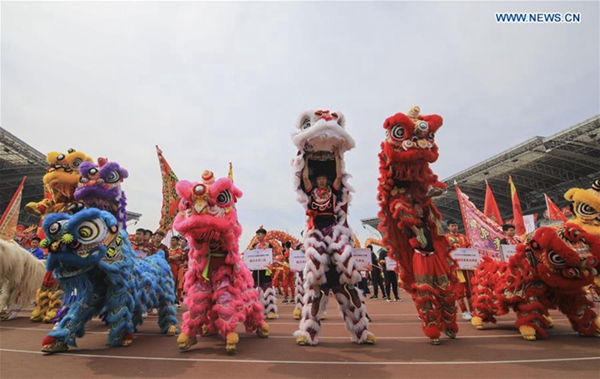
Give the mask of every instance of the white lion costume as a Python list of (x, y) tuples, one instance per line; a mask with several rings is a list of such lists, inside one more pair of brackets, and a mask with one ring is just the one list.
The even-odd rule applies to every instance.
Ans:
[(33, 303), (38, 289), (41, 285), (46, 271), (44, 261), (40, 260), (14, 242), (0, 239), (0, 283), (1, 287), (0, 302), (0, 320), (4, 321), (16, 318), (17, 312), (21, 309)]
[(339, 304), (339, 309), (345, 321), (346, 328), (351, 332), (352, 341), (359, 344), (376, 342), (374, 335), (367, 331), (368, 323), (363, 295), (354, 287), (361, 279), (360, 273), (355, 269), (352, 254), (354, 246), (354, 236), (347, 222), (348, 207), (352, 189), (348, 183), (349, 175), (345, 172), (343, 154), (355, 147), (354, 139), (345, 131), (345, 118), (341, 113), (318, 110), (303, 113), (298, 120), (297, 131), (293, 136), (293, 141), (299, 151), (292, 163), (295, 174), (295, 185), (298, 195), (298, 201), (306, 208), (307, 222), (303, 235), (307, 263), (303, 273), (304, 279), (304, 297), (299, 330), (294, 333), (298, 345), (317, 345), (323, 314), (326, 310), (329, 291), (333, 292)]

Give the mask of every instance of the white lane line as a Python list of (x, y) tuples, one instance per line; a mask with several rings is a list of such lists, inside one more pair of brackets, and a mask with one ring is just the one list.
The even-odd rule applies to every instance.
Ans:
[[(511, 334), (499, 334), (495, 335), (493, 334), (483, 333), (480, 335), (466, 335), (458, 334), (456, 339), (474, 339), (497, 338), (516, 338), (521, 336), (515, 328), (515, 333)], [(381, 337), (377, 336), (377, 340), (418, 340), (428, 338), (424, 336), (393, 336)], [(0, 329), (7, 329), (29, 331), (34, 331), (47, 333), (51, 330), (46, 330), (34, 328), (25, 328), (0, 326)], [(296, 339), (291, 334), (290, 336), (284, 335), (270, 335), (269, 339)], [(319, 339), (340, 339), (344, 340), (349, 339), (351, 337), (332, 336), (319, 336)], [(567, 335), (576, 335), (579, 333), (573, 332), (559, 332), (557, 333), (550, 333), (550, 336)], [(155, 333), (148, 333), (141, 332), (134, 335), (163, 336), (165, 336), (157, 332)], [(92, 331), (86, 331), (86, 334), (93, 334), (108, 335), (108, 332)], [(254, 337), (254, 334), (240, 334), (240, 338), (249, 338)], [(495, 329), (487, 329), (489, 332)], [(205, 339), (209, 339), (212, 337), (208, 337)]]
[[(524, 363), (545, 363), (564, 362), (581, 361), (600, 360), (600, 357), (582, 357), (566, 358), (544, 359), (505, 360), (489, 361), (390, 361), (377, 361), (373, 362), (355, 361), (310, 361), (288, 360), (253, 360), (231, 359), (187, 358), (154, 357), (132, 356), (110, 356), (91, 354), (78, 354), (60, 353), (59, 355), (67, 356), (71, 359), (76, 357), (127, 360), (161, 361), (188, 362), (211, 362), (216, 363), (223, 362), (249, 364), (247, 363), (268, 364), (289, 364), (312, 365), (413, 365), (490, 365)], [(45, 354), (39, 351), (32, 351), (0, 348), (1, 352), (41, 355)]]

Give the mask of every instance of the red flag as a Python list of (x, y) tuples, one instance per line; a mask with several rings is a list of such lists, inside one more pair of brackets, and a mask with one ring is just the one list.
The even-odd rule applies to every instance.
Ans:
[(22, 192), (26, 178), (25, 175), (7, 207), (2, 215), (0, 219), (0, 238), (7, 240), (12, 240), (16, 235), (21, 204)]
[(477, 209), (473, 203), (469, 200), (468, 196), (461, 192), (456, 182), (455, 187), (457, 194), (460, 208), (463, 219), (466, 234), (470, 241), (473, 248), (479, 249), (482, 255), (489, 256), (495, 259), (501, 259), (500, 250), (500, 241), (504, 236), (501, 227), (494, 221)]
[(567, 219), (563, 213), (558, 207), (548, 196), (547, 194), (544, 194), (545, 199), (547, 208), (548, 219), (552, 220), (556, 220), (564, 222), (567, 222)]
[(163, 156), (162, 152), (158, 146), (156, 147), (162, 178), (162, 189), (163, 199), (161, 211), (161, 216), (159, 230), (168, 231), (171, 227), (174, 219), (178, 211), (179, 199), (180, 199), (175, 190), (175, 186), (178, 181), (178, 179), (168, 163)]
[(492, 220), (496, 222), (497, 224), (502, 225), (503, 223), (501, 215), (497, 204), (493, 194), (486, 179), (486, 189), (484, 209), (484, 214)]
[(517, 191), (511, 176), (509, 176), (509, 181), (511, 192), (512, 207), (513, 209), (514, 224), (516, 229), (516, 234), (519, 236), (524, 236), (526, 233), (526, 229), (524, 224), (522, 208), (520, 202)]

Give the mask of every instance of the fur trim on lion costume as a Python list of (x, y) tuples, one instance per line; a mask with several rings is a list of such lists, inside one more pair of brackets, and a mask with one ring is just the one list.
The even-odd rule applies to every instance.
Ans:
[(13, 241), (5, 241), (0, 239), (0, 274), (2, 290), (0, 297), (0, 312), (6, 309), (10, 311), (17, 311), (33, 303), (37, 290), (41, 285), (46, 271), (44, 261), (37, 259), (29, 252), (21, 247)]

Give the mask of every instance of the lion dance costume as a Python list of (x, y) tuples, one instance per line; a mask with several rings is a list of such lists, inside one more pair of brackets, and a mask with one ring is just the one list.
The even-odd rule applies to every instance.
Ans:
[[(567, 191), (564, 196), (566, 200), (571, 202), (573, 212), (575, 216), (570, 222), (580, 226), (584, 230), (600, 238), (600, 180), (596, 180), (589, 189), (573, 188)], [(593, 283), (588, 287), (596, 302), (600, 296), (600, 276), (596, 275)]]
[(76, 346), (76, 338), (81, 337), (85, 334), (85, 325), (93, 316), (104, 315), (109, 327), (108, 343), (112, 346), (128, 346), (132, 343), (135, 327), (143, 323), (142, 314), (152, 308), (159, 308), (158, 321), (162, 334), (175, 335), (177, 331), (176, 325), (175, 290), (171, 271), (162, 252), (141, 260), (136, 260), (125, 231), (120, 229), (118, 221), (111, 213), (94, 208), (78, 211), (75, 215), (56, 213), (47, 216), (43, 222), (44, 231), (47, 237), (42, 244), (50, 250), (47, 265), (66, 293), (71, 294), (64, 303), (59, 323), (42, 341), (42, 351), (49, 353), (65, 351), (70, 346)]
[[(81, 152), (69, 149), (67, 154), (56, 152), (49, 152), (46, 158), (48, 165), (47, 171), (43, 178), (45, 191), (48, 195), (42, 200), (38, 202), (30, 202), (25, 206), (25, 210), (43, 218), (52, 213), (73, 211), (77, 208), (74, 198), (74, 194), (80, 179), (79, 167), (85, 162), (92, 162), (92, 158)], [(31, 315), (30, 320), (37, 322), (43, 321), (49, 323), (54, 320), (62, 304), (64, 293), (52, 275), (52, 271), (47, 271), (41, 287), (36, 295), (36, 306)]]
[[(304, 272), (304, 285), (305, 295), (299, 328), (294, 334), (299, 345), (317, 345), (323, 314), (326, 310), (329, 290), (333, 291), (345, 322), (346, 329), (350, 331), (352, 341), (359, 344), (371, 344), (375, 342), (375, 336), (367, 330), (369, 322), (366, 316), (366, 307), (362, 293), (354, 286), (361, 281), (361, 276), (354, 266), (354, 260), (352, 256), (354, 236), (348, 225), (347, 218), (351, 189), (347, 181), (348, 175), (344, 171), (343, 153), (355, 147), (354, 141), (345, 130), (345, 117), (340, 113), (318, 110), (303, 113), (299, 119), (293, 141), (299, 152), (293, 163), (298, 199), (306, 210), (307, 224), (303, 234), (307, 262)], [(326, 185), (318, 184), (327, 177)], [(317, 186), (312, 185), (315, 178)]]
[(201, 333), (205, 335), (219, 333), (226, 341), (226, 351), (231, 354), (236, 352), (239, 335), (234, 331), (238, 322), (244, 323), (247, 333), (255, 330), (260, 337), (268, 337), (269, 327), (264, 321), (263, 307), (258, 298), (258, 293), (253, 287), (252, 275), (240, 257), (239, 250), (239, 239), (242, 229), (238, 221), (235, 204), (243, 193), (233, 185), (232, 178), (221, 178), (216, 181), (212, 172), (204, 171), (201, 183), (182, 180), (177, 183), (176, 190), (181, 199), (179, 207), (179, 212), (174, 221), (174, 228), (189, 240), (190, 245), (189, 258), (189, 268), (185, 277), (185, 289), (186, 295), (184, 302), (188, 309), (183, 316), (182, 332), (178, 339), (179, 349), (186, 350), (197, 343), (196, 335)]
[[(285, 232), (277, 230), (271, 230), (266, 232), (264, 242), (272, 246), (274, 258), (274, 263), (271, 267), (271, 271), (275, 273), (273, 280), (273, 286), (277, 288), (275, 278), (279, 278), (280, 283), (282, 287), (285, 301), (289, 298), (290, 293), (294, 298), (294, 272), (289, 269), (289, 248), (283, 251), (282, 246), (289, 244), (295, 247), (300, 244), (299, 240)], [(274, 315), (278, 315), (275, 293), (272, 288), (268, 288), (265, 292), (259, 285), (259, 296), (265, 310), (265, 315), (268, 316), (270, 312)], [(255, 247), (259, 241), (255, 235), (248, 245), (247, 250)]]
[(518, 244), (516, 254), (510, 257), (508, 262), (495, 261), (486, 256), (478, 267), (472, 280), (473, 285), (473, 302), (475, 313), (471, 322), (478, 329), (483, 329), (483, 322), (496, 322), (494, 316), (507, 314), (512, 307), (518, 316), (515, 323), (524, 339), (529, 340), (543, 339), (547, 338), (546, 328), (552, 327), (552, 320), (549, 316), (548, 309), (556, 307), (568, 318), (573, 328), (581, 335), (593, 335), (600, 336), (600, 322), (593, 309), (593, 303), (586, 298), (583, 286), (590, 284), (597, 273), (600, 260), (600, 238), (588, 233), (572, 222), (554, 227), (541, 227), (527, 237), (526, 242)]
[(42, 282), (46, 271), (44, 262), (38, 259), (14, 241), (6, 241), (0, 238), (0, 321), (5, 321), (13, 319), (17, 317), (19, 312), (22, 308), (31, 304)]
[(456, 297), (455, 287), (457, 280), (454, 273), (457, 264), (450, 258), (450, 247), (445, 237), (441, 222), (441, 215), (432, 202), (432, 197), (442, 193), (446, 186), (438, 180), (428, 164), (435, 162), (439, 156), (437, 146), (434, 140), (435, 134), (442, 125), (443, 121), (439, 115), (421, 116), (419, 107), (413, 107), (408, 114), (399, 113), (385, 120), (383, 127), (386, 133), (386, 140), (381, 144), (382, 151), (379, 155), (380, 171), (378, 198), (380, 205), (379, 217), (382, 221), (378, 227), (383, 236), (383, 243), (390, 248), (389, 257), (398, 261), (403, 287), (412, 297), (423, 324), (423, 331), (433, 345), (441, 344), (439, 338), (442, 332), (451, 338), (455, 338), (457, 331), (455, 303)]

